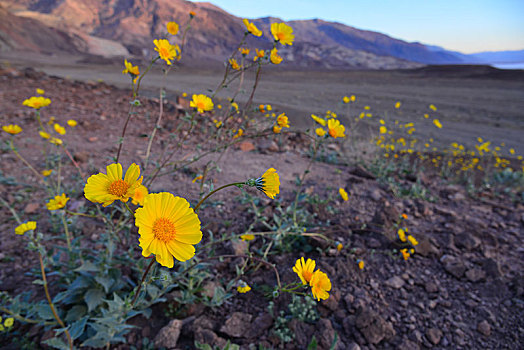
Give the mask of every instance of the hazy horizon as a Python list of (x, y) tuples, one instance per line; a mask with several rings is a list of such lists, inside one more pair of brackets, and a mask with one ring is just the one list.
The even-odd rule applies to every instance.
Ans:
[(374, 0), (364, 2), (353, 0), (326, 0), (321, 2), (313, 0), (290, 0), (285, 2), (274, 0), (267, 0), (263, 2), (245, 0), (241, 2), (230, 0), (195, 1), (196, 2), (209, 2), (238, 17), (257, 18), (270, 16), (281, 18), (286, 21), (316, 19), (337, 22), (360, 29), (379, 32), (397, 39), (442, 47), (447, 50), (456, 51), (467, 54), (494, 51), (517, 51), (524, 50), (524, 27), (522, 20), (524, 16), (524, 1), (512, 0), (495, 1), (491, 0), (465, 0), (458, 2), (451, 0), (423, 1), (398, 0), (394, 2)]

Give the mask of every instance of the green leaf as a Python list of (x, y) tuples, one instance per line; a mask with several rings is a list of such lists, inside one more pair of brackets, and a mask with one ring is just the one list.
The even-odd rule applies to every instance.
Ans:
[(70, 349), (68, 345), (60, 339), (58, 338), (51, 338), (44, 341), (42, 342), (45, 344), (53, 348), (61, 350), (68, 350)]
[(78, 320), (84, 316), (85, 316), (87, 312), (87, 308), (83, 305), (74, 305), (68, 312), (66, 318), (65, 316), (65, 321), (69, 323)]
[(316, 350), (318, 346), (318, 344), (315, 336), (313, 334), (313, 336), (307, 348), (307, 350)]
[(98, 271), (99, 268), (91, 262), (89, 261), (84, 261), (82, 265), (73, 271), (82, 272), (91, 272)]
[(54, 316), (49, 305), (47, 304), (40, 304), (35, 307), (35, 308), (40, 318), (44, 319), (45, 320), (54, 319)]
[(109, 291), (112, 285), (113, 285), (113, 281), (110, 277), (106, 276), (98, 276), (96, 277), (95, 278), (96, 282), (97, 282), (103, 286), (106, 293), (109, 293)]
[(87, 323), (88, 317), (85, 317), (77, 321), (72, 324), (69, 331), (70, 333), (71, 338), (74, 340), (78, 338), (84, 333), (85, 327)]
[(84, 299), (88, 307), (88, 312), (90, 312), (93, 310), (104, 301), (103, 298), (105, 297), (105, 293), (102, 291), (98, 289), (89, 289), (84, 296)]

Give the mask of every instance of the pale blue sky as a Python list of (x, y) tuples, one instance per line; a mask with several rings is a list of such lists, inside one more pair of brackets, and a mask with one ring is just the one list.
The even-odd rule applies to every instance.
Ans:
[(415, 41), (441, 46), (447, 49), (470, 53), (483, 51), (520, 50), (524, 49), (524, 0), (324, 0), (320, 1), (316, 0), (207, 0), (236, 16), (251, 18), (270, 16), (278, 17), (286, 20), (320, 18), (326, 20), (340, 22), (361, 29), (377, 31), (407, 41)]

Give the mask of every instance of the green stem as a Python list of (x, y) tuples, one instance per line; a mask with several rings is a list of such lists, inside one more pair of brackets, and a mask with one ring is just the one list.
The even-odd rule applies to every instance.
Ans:
[(10, 147), (13, 152), (17, 157), (20, 160), (31, 170), (44, 185), (46, 184), (44, 179), (42, 175), (31, 166), (32, 165), (20, 155), (14, 146), (12, 139), (12, 137), (9, 142)]
[(64, 228), (65, 231), (67, 244), (69, 252), (73, 251), (72, 250), (71, 245), (71, 239), (69, 231), (65, 217), (65, 212), (61, 217), (61, 218)]
[(12, 214), (15, 219), (19, 225), (23, 223), (22, 222), (15, 210), (10, 206), (8, 202), (6, 202), (1, 196), (0, 199), (0, 203), (2, 203)]
[(212, 195), (217, 192), (223, 189), (228, 187), (235, 186), (246, 185), (246, 183), (244, 182), (234, 182), (236, 183), (232, 183), (225, 185), (224, 185), (214, 190), (209, 193), (202, 199), (201, 199), (195, 207), (194, 209), (195, 213), (198, 213), (200, 207), (203, 202)]
[(139, 285), (136, 293), (131, 304), (132, 308), (134, 306), (137, 300), (141, 290), (142, 286), (144, 283), (145, 279), (149, 272), (152, 266), (156, 260), (155, 258), (151, 258), (151, 262), (146, 269), (142, 277), (141, 281)]

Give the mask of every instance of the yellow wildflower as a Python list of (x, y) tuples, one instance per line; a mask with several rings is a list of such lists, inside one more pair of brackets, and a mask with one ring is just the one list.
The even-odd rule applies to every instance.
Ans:
[(173, 257), (180, 261), (186, 261), (192, 258), (195, 254), (195, 249), (193, 245), (197, 244), (202, 240), (201, 224), (199, 218), (189, 206), (189, 202), (185, 199), (166, 192), (149, 194), (145, 198), (143, 207), (136, 210), (135, 215), (135, 224), (138, 228), (139, 236), (139, 245), (142, 249), (142, 255), (145, 257), (155, 254), (157, 262), (163, 266), (170, 268), (174, 267), (174, 262)]
[(270, 168), (259, 178), (255, 179), (255, 184), (256, 188), (265, 193), (269, 198), (273, 199), (279, 193), (279, 189), (280, 183), (279, 176), (274, 168)]
[(398, 229), (397, 233), (398, 233), (399, 238), (402, 242), (406, 242), (406, 240), (405, 231), (402, 229)]
[(23, 101), (23, 105), (37, 110), (43, 107), (44, 107), (48, 106), (51, 102), (51, 100), (42, 96), (34, 96)]
[(328, 277), (323, 271), (317, 270), (313, 274), (309, 283), (312, 288), (313, 297), (317, 299), (317, 301), (324, 300), (328, 299), (329, 297), (328, 291), (330, 291), (332, 286), (331, 287), (331, 282)]
[(248, 21), (250, 20), (246, 19), (243, 19), (243, 22), (246, 27), (247, 32), (248, 32), (255, 36), (259, 37), (262, 35), (262, 31), (259, 30), (254, 23)]
[(434, 119), (433, 122), (434, 125), (438, 128), (442, 128), (442, 125), (438, 119)]
[(44, 131), (39, 131), (39, 135), (44, 139), (48, 139), (50, 138), (50, 134)]
[(50, 174), (54, 171), (51, 169), (47, 170), (44, 170), (40, 173), (45, 177), (46, 177), (50, 175), (52, 175)]
[(407, 214), (403, 213), (402, 215), (401, 213), (402, 218), (407, 220), (408, 218)]
[(437, 111), (437, 109), (435, 105), (431, 104), (429, 105), (429, 109), (431, 109), (433, 111)]
[(342, 243), (338, 243), (336, 248), (338, 252), (339, 250), (339, 252), (343, 249), (343, 245)]
[(314, 260), (308, 258), (306, 262), (303, 256), (299, 260), (298, 258), (295, 265), (292, 269), (294, 273), (295, 272), (301, 280), (303, 284), (307, 284), (310, 282), (313, 275), (316, 264)]
[(180, 59), (180, 49), (178, 45), (171, 45), (168, 40), (164, 39), (160, 39), (160, 40), (155, 39), (154, 42), (155, 46), (156, 46), (154, 50), (158, 52), (161, 59), (165, 60), (168, 65), (172, 65), (171, 60), (175, 59), (176, 58)]
[(66, 203), (68, 202), (70, 198), (65, 195), (65, 193), (60, 194), (62, 195), (58, 195), (51, 199), (49, 201), (46, 205), (47, 209), (51, 211), (60, 209), (65, 207)]
[(359, 269), (363, 270), (365, 266), (365, 264), (363, 260), (359, 260), (358, 263), (358, 265)]
[(239, 128), (236, 134), (236, 135), (233, 136), (234, 140), (236, 138), (238, 138), (242, 136), (244, 131), (242, 130), (244, 129)]
[(339, 120), (333, 119), (329, 119), (328, 122), (329, 135), (334, 138), (343, 137), (345, 137), (345, 127), (341, 124), (340, 124)]
[(14, 322), (14, 318), (10, 317), (5, 320), (4, 325), (7, 328), (9, 328), (13, 326)]
[(408, 234), (407, 240), (414, 246), (418, 245), (419, 243), (413, 236), (409, 235)]
[(322, 137), (326, 135), (326, 131), (322, 128), (317, 128), (316, 127), (315, 132), (318, 136)]
[(57, 122), (56, 124), (55, 122), (54, 127), (55, 132), (56, 132), (61, 135), (64, 135), (66, 132), (65, 128), (60, 125)]
[(12, 135), (15, 135), (21, 132), (22, 130), (23, 129), (19, 126), (15, 124), (9, 124), (11, 125), (2, 126), (2, 130)]
[(37, 94), (43, 95), (45, 92), (46, 91), (40, 88), (37, 88), (36, 91)]
[(275, 134), (277, 134), (281, 133), (282, 127), (278, 126), (279, 125), (274, 125), (272, 129)]
[(58, 146), (63, 144), (63, 141), (59, 138), (55, 138), (53, 137), (49, 139), (49, 142)]
[(127, 169), (124, 179), (122, 179), (123, 171), (121, 163), (115, 163), (107, 166), (106, 169), (107, 175), (103, 173), (96, 174), (89, 177), (84, 188), (84, 196), (90, 201), (96, 203), (101, 203), (104, 207), (109, 205), (116, 200), (119, 200), (125, 203), (129, 200), (129, 198), (134, 196), (136, 190), (142, 183), (142, 177), (140, 177), (140, 167), (134, 163)]
[(195, 17), (196, 15), (197, 14), (193, 11), (190, 11), (189, 14), (191, 19)]
[(271, 51), (270, 55), (270, 59), (273, 64), (277, 64), (277, 65), (281, 63), (283, 59), (282, 58), (282, 57), (278, 55), (278, 50), (275, 48), (274, 47)]
[(408, 260), (409, 256), (410, 258), (410, 253), (409, 253), (407, 248), (403, 248), (405, 249), (401, 249), (400, 251), (404, 259), (404, 260)]
[(192, 94), (192, 101), (190, 101), (190, 107), (197, 108), (198, 112), (200, 113), (204, 113), (204, 111), (210, 111), (212, 110), (214, 106), (211, 98), (203, 94), (199, 94), (199, 95), (194, 94), (193, 96)]
[(348, 96), (344, 96), (343, 98), (343, 102), (346, 104), (350, 102), (350, 98)]
[(387, 132), (387, 128), (384, 126), (380, 126), (379, 130), (380, 134), (386, 134)]
[(139, 74), (139, 70), (138, 66), (133, 66), (132, 63), (128, 62), (126, 58), (124, 62), (125, 68), (122, 72), (122, 74), (130, 73), (132, 76), (138, 76)]
[(256, 53), (255, 57), (252, 59), (256, 62), (257, 60), (265, 57), (265, 51), (263, 50), (255, 49)]
[(201, 175), (199, 175), (195, 177), (192, 181), (192, 183), (196, 183), (195, 182), (200, 180), (204, 177)]
[(275, 40), (275, 41), (279, 42), (283, 45), (292, 45), (294, 40), (293, 30), (291, 27), (284, 23), (272, 23), (271, 26), (271, 32)]
[(240, 293), (246, 293), (250, 291), (251, 289), (251, 288), (247, 283), (243, 282), (237, 287), (237, 291)]
[(311, 114), (311, 118), (315, 120), (318, 123), (323, 126), (326, 126), (326, 120), (317, 116), (313, 114)]
[(288, 117), (284, 114), (286, 113), (281, 113), (277, 118), (277, 124), (282, 128), (287, 127), (285, 128), (289, 128), (289, 122)]
[(401, 102), (399, 101), (398, 100), (395, 104), (395, 108), (398, 109), (401, 107)]
[(37, 225), (38, 224), (34, 221), (31, 221), (21, 224), (15, 228), (15, 234), (19, 235), (23, 235), (28, 231), (35, 230)]
[(53, 116), (52, 115), (47, 123), (49, 125), (53, 125), (55, 122), (56, 118)]
[(348, 198), (348, 194), (345, 190), (345, 189), (341, 187), (340, 189), (339, 187), (339, 193), (341, 197), (344, 201), (348, 201), (349, 197)]
[(78, 123), (76, 120), (70, 119), (67, 122), (67, 124), (71, 127), (75, 127), (79, 124)]
[(237, 61), (233, 58), (229, 59), (229, 62), (231, 66), (234, 70), (240, 70), (241, 67), (240, 66)]
[(248, 48), (240, 48), (239, 50), (242, 55), (245, 56), (249, 55), (250, 51), (250, 49)]
[(166, 26), (168, 33), (172, 35), (176, 35), (177, 34), (179, 30), (179, 26), (176, 22), (172, 21), (166, 24)]
[(255, 236), (252, 234), (243, 234), (245, 235), (241, 235), (240, 238), (243, 241), (249, 241), (254, 240)]
[(137, 205), (143, 206), (145, 197), (149, 194), (148, 189), (143, 185), (141, 185), (136, 188), (134, 193), (132, 197), (132, 204)]

